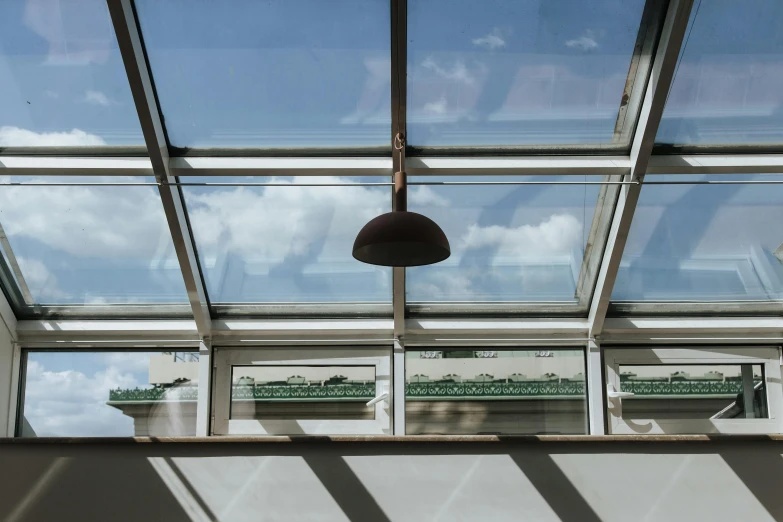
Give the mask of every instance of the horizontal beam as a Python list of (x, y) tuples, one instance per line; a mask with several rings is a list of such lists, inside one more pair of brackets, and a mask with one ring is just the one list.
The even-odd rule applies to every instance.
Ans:
[(783, 317), (752, 318), (730, 317), (641, 317), (637, 318), (606, 318), (601, 340), (602, 345), (609, 344), (654, 344), (701, 343), (718, 344), (757, 343), (779, 343), (783, 341)]
[[(529, 157), (407, 157), (406, 170), (411, 175), (623, 175), (630, 171), (630, 159), (623, 156), (608, 157), (584, 156), (533, 156)], [(169, 158), (169, 171), (178, 176), (310, 176), (345, 175), (382, 176), (390, 175), (393, 171), (391, 158), (347, 158), (196, 157)], [(153, 176), (150, 159), (142, 157), (7, 156), (0, 156), (0, 175), (13, 176)], [(684, 174), (783, 173), (783, 154), (697, 154), (693, 155), (652, 155), (647, 169), (647, 174)]]
[(406, 157), (406, 172), (410, 175), (601, 175), (627, 175), (630, 171), (630, 158), (625, 156), (531, 156), (527, 157)]
[(261, 157), (178, 157), (169, 159), (169, 172), (175, 176), (390, 176), (392, 172), (392, 158), (350, 158), (321, 158), (311, 157), (303, 158), (289, 157), (283, 158)]
[(647, 170), (647, 174), (738, 174), (745, 173), (749, 174), (778, 173), (783, 174), (783, 155), (773, 154), (749, 154), (745, 155), (652, 155)]
[(199, 338), (195, 321), (191, 320), (19, 320), (17, 324), (17, 334), (19, 342), (27, 344), (41, 342), (55, 342), (62, 341), (68, 343), (81, 340), (88, 341), (99, 341), (104, 340), (108, 342), (129, 341), (193, 341), (198, 343)]
[(214, 345), (234, 341), (249, 345), (253, 343), (324, 342), (335, 343), (383, 341), (391, 345), (393, 338), (393, 319), (358, 319), (336, 320), (324, 319), (294, 320), (213, 319), (212, 341)]
[(408, 318), (405, 326), (407, 347), (419, 346), (490, 346), (508, 344), (519, 346), (535, 345), (579, 345), (588, 342), (588, 322), (584, 319), (479, 319), (414, 319)]
[(26, 157), (16, 156), (0, 156), (0, 175), (9, 176), (154, 176), (151, 162), (148, 158), (138, 157), (102, 157), (30, 156)]

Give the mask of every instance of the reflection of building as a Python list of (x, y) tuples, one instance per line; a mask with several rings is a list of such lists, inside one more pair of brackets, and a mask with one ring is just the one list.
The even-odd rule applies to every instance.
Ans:
[[(409, 351), (406, 360), (406, 424), (408, 434), (545, 433), (584, 433), (586, 420), (584, 357), (581, 351), (466, 351)], [(364, 420), (374, 418), (374, 409), (365, 405), (377, 393), (374, 366), (350, 366), (278, 365), (234, 366), (232, 380), (231, 419), (337, 419)], [(620, 376), (622, 390), (636, 394), (624, 404), (626, 417), (650, 416), (651, 412), (671, 418), (709, 418), (720, 412), (734, 416), (739, 413), (736, 399), (743, 389), (740, 366), (677, 366), (626, 366)], [(133, 419), (136, 436), (195, 435), (198, 388), (198, 360), (177, 354), (151, 356), (149, 372), (150, 389), (111, 390), (108, 403)], [(763, 410), (760, 373), (752, 377), (757, 391), (757, 409)]]
[(120, 410), (126, 415), (134, 419), (134, 436), (179, 436), (196, 435), (196, 408), (198, 396), (198, 362), (194, 354), (175, 354), (154, 355), (150, 357), (149, 378), (150, 388), (142, 389), (110, 390), (108, 405)]

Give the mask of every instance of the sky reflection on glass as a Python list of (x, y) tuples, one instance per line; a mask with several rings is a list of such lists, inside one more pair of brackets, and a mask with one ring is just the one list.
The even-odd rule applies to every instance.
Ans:
[[(678, 301), (783, 300), (783, 250), (777, 251), (783, 242), (783, 229), (778, 225), (783, 222), (783, 185), (648, 185), (643, 187), (631, 228), (612, 296), (616, 301)], [(688, 175), (648, 175), (645, 180), (740, 180), (783, 179), (783, 176), (717, 175), (708, 176)]]
[(105, 0), (36, 0), (3, 0), (0, 4), (0, 147), (52, 146), (60, 147), (119, 145), (134, 145), (143, 146), (144, 142)]
[[(347, 182), (384, 182), (386, 178), (319, 177), (315, 182), (313, 178), (222, 178), (212, 181), (261, 183), (266, 182), (291, 183), (291, 187), (183, 187), (191, 223), (210, 299), (212, 303), (391, 302), (391, 269), (364, 264), (352, 258), (352, 246), (357, 234), (367, 221), (380, 214), (391, 210), (391, 192), (389, 186), (338, 186)], [(314, 187), (292, 186), (298, 183), (314, 182), (334, 185)], [(202, 178), (182, 178), (183, 181), (209, 181)]]
[(656, 139), (659, 144), (692, 145), (725, 145), (766, 144), (783, 142), (783, 41), (780, 36), (780, 29), (783, 25), (783, 3), (778, 0), (710, 0), (695, 3), (687, 35), (687, 44), (681, 54), (676, 73)]
[(137, 0), (136, 4), (146, 48), (170, 142), (175, 147), (215, 148), (390, 147), (390, 20), (388, 0), (293, 0), (210, 2), (183, 0)]
[(178, 397), (180, 390), (175, 386), (165, 393), (171, 401), (151, 405), (146, 413), (142, 404), (133, 410), (140, 418), (140, 432), (134, 428), (134, 419), (108, 403), (110, 390), (123, 389), (127, 390), (151, 388), (150, 379), (151, 361), (164, 366), (175, 358), (173, 354), (137, 352), (38, 352), (28, 352), (26, 365), (22, 436), (53, 437), (103, 436), (116, 437), (130, 437), (135, 435), (170, 436), (195, 434), (195, 401), (179, 402)]
[[(450, 259), (436, 265), (406, 269), (407, 299), (411, 302), (458, 302), (543, 301), (576, 302), (575, 292), (600, 185), (482, 185), (476, 186), (419, 186), (418, 195), (409, 201), (409, 210), (425, 214), (440, 225), (450, 241), (452, 252)], [(600, 181), (600, 176), (520, 177), (502, 177), (470, 178), (471, 181), (549, 180)], [(454, 181), (450, 178), (411, 177), (409, 181)]]
[[(153, 186), (0, 186), (0, 221), (33, 298), (36, 304), (138, 304), (187, 303), (187, 295), (158, 192)], [(5, 177), (2, 181), (46, 182), (154, 182), (154, 178), (103, 177), (79, 178), (65, 177), (35, 178)]]
[(644, 0), (554, 1), (532, 0), (490, 0), (482, 2), (467, 0), (410, 0), (408, 4), (408, 143), (418, 146), (577, 144), (611, 143), (644, 7)]

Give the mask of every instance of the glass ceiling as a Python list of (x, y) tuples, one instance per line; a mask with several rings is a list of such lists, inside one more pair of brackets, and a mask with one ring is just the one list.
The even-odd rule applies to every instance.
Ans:
[(176, 149), (252, 148), (275, 149), (329, 148), (389, 150), (390, 104), (390, 18), (388, 2), (383, 0), (294, 0), (211, 2), (195, 2), (187, 0), (136, 0), (139, 19), (170, 143)]
[(105, 0), (71, 0), (67, 2), (4, 0), (0, 4), (0, 112), (0, 149), (28, 147), (82, 148), (87, 147), (130, 146), (143, 147), (144, 141)]
[(783, 112), (780, 108), (783, 97), (783, 40), (780, 36), (780, 29), (783, 24), (783, 4), (778, 0), (712, 0), (696, 2), (688, 29), (687, 40), (681, 56), (656, 141), (663, 145), (700, 146), (765, 145), (783, 143)]
[[(441, 224), (451, 244), (452, 256), (440, 264), (407, 269), (407, 301), (412, 302), (462, 303), (527, 301), (577, 303), (576, 291), (588, 236), (600, 189), (599, 185), (503, 185), (416, 186), (410, 195), (409, 210), (424, 214)], [(501, 177), (461, 178), (457, 181), (483, 182), (576, 181), (600, 181), (600, 176), (580, 176), (578, 180), (568, 176), (509, 176)], [(452, 178), (410, 177), (409, 182), (450, 182)]]
[[(417, 147), (563, 145), (606, 145), (623, 139), (616, 127), (621, 106), (629, 102), (623, 96), (644, 7), (644, 0), (548, 1), (491, 0), (480, 2), (469, 0), (408, 0), (408, 124), (409, 143)], [(623, 141), (620, 148), (625, 148), (629, 142)]]
[[(391, 269), (364, 264), (354, 260), (351, 254), (354, 240), (365, 223), (379, 214), (391, 211), (391, 199), (389, 186), (347, 186), (346, 183), (381, 183), (378, 178), (323, 177), (317, 179), (282, 177), (207, 178), (183, 177), (182, 182), (273, 183), (281, 186), (243, 187), (183, 186), (201, 266), (212, 303), (280, 303), (391, 302)], [(304, 183), (319, 183), (327, 186), (296, 186)]]
[[(182, 276), (157, 190), (152, 186), (6, 186), (0, 186), (0, 224), (4, 233), (0, 238), (3, 256), (2, 276), (14, 281), (12, 299), (24, 314), (37, 305), (90, 305), (187, 304), (187, 297)], [(154, 178), (104, 177), (90, 178), (60, 177), (19, 178), (0, 178), (0, 182), (59, 183), (154, 183)]]
[[(643, 187), (612, 296), (614, 301), (762, 301), (783, 299), (783, 229), (769, 224), (783, 223), (783, 185), (749, 184), (702, 185), (649, 185)], [(648, 175), (646, 181), (740, 181), (783, 180), (780, 175)]]
[[(0, 283), (18, 316), (125, 316), (176, 316), (209, 304), (213, 314), (263, 316), (276, 307), (295, 317), (392, 316), (392, 301), (405, 299), (413, 314), (474, 313), (481, 307), (507, 313), (585, 317), (596, 295), (630, 305), (783, 301), (783, 237), (777, 231), (783, 200), (781, 184), (677, 184), (686, 181), (783, 181), (783, 161), (776, 155), (746, 154), (755, 147), (775, 152), (783, 140), (783, 41), (779, 37), (783, 7), (777, 0), (695, 2), (682, 43), (659, 40), (668, 2), (660, 0), (512, 1), (381, 0), (188, 2), (184, 0), (134, 0), (131, 14), (108, 8), (104, 0), (37, 1), (9, 0), (0, 3)], [(350, 254), (357, 232), (372, 217), (391, 210), (392, 135), (405, 137), (404, 169), (410, 173), (409, 209), (431, 217), (446, 230), (453, 256), (440, 265), (407, 269), (405, 286), (394, 285), (392, 270), (358, 263)], [(657, 131), (657, 153), (680, 147), (712, 152), (713, 172), (745, 172), (704, 175), (703, 156), (653, 156), (622, 257), (610, 250), (610, 223), (619, 235), (628, 223), (616, 210), (628, 165), (631, 140), (643, 130)], [(650, 77), (651, 64), (668, 44), (681, 49), (673, 80)], [(660, 126), (650, 107), (641, 108), (648, 83), (669, 93)], [(617, 280), (600, 281), (601, 267), (621, 259)], [(661, 161), (681, 158), (682, 173), (662, 175)], [(127, 35), (140, 30), (142, 49), (128, 45)], [(156, 143), (168, 143), (169, 171)], [(203, 283), (207, 296), (184, 290)], [(180, 188), (158, 186), (158, 180), (184, 183)], [(18, 183), (47, 182), (49, 186), (21, 187)], [(748, 158), (769, 165), (754, 171)], [(157, 146), (142, 149), (153, 136)]]

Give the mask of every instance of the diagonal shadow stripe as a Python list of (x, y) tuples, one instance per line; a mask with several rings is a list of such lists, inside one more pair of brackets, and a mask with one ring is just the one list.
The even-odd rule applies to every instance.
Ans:
[(780, 459), (780, 454), (763, 451), (726, 451), (719, 453), (723, 459), (775, 520), (783, 522), (783, 496), (780, 491), (783, 483), (783, 463)]
[(523, 453), (510, 453), (510, 457), (527, 477), (560, 519), (564, 522), (601, 522), (600, 518), (586, 501), (568, 478), (549, 455), (532, 451)]
[(351, 522), (391, 522), (388, 517), (370, 493), (340, 455), (304, 455), (303, 458)]

